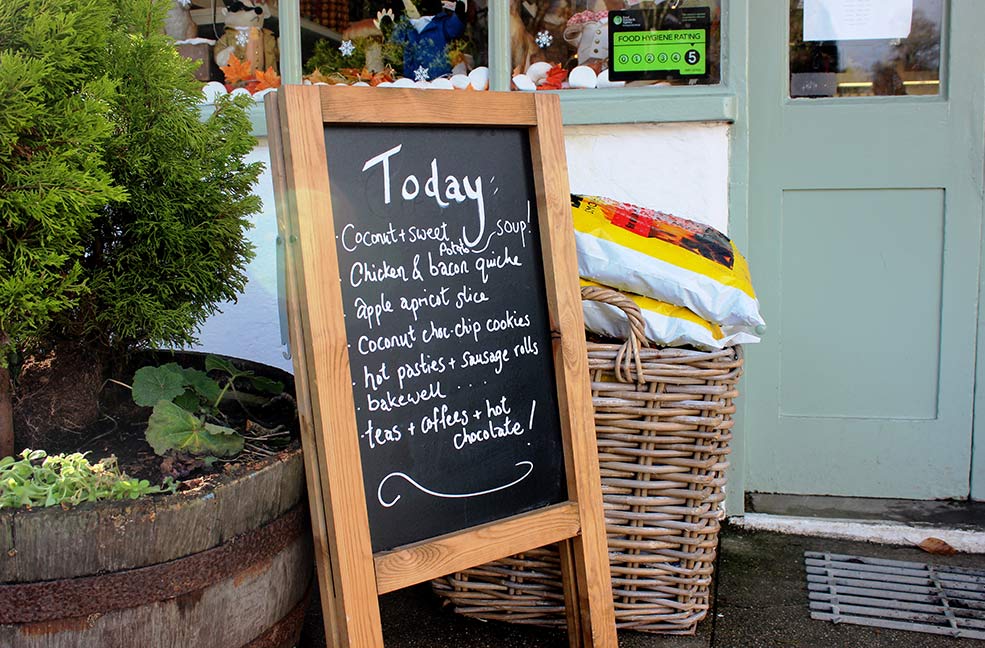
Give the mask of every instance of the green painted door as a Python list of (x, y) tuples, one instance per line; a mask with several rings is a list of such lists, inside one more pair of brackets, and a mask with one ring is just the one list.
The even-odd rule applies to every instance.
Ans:
[[(982, 216), (985, 66), (985, 2), (978, 0), (807, 1), (749, 0), (749, 251), (755, 283), (769, 328), (762, 344), (749, 349), (745, 386), (746, 484), (747, 491), (911, 498), (967, 497), (970, 491)], [(888, 15), (810, 16), (826, 4)], [(898, 15), (901, 5), (913, 15)]]

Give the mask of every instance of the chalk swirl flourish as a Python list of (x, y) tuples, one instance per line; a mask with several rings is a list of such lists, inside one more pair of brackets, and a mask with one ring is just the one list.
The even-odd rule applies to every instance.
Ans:
[(507, 489), (523, 481), (532, 473), (534, 465), (529, 461), (519, 461), (515, 466), (526, 466), (526, 472), (519, 478), (507, 484), (486, 490), (468, 493), (442, 493), (431, 490), (423, 486), (404, 472), (393, 472), (384, 477), (379, 484), (377, 491), (378, 500), (382, 506), (388, 508), (393, 506), (402, 498), (399, 494), (389, 501), (384, 500), (382, 492), (384, 485), (392, 478), (402, 478), (419, 490), (434, 497), (452, 499), (466, 498), (484, 495)]

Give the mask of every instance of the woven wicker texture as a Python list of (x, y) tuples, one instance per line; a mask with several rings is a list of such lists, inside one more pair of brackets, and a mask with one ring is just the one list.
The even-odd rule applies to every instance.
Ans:
[[(581, 297), (617, 305), (626, 312), (632, 329), (625, 344), (587, 343), (617, 625), (621, 629), (670, 634), (690, 634), (708, 611), (721, 516), (736, 389), (743, 363), (740, 347), (708, 352), (686, 349), (646, 349), (642, 321), (634, 303), (612, 290), (585, 286)], [(558, 552), (554, 545), (433, 580), (433, 589), (462, 614), (479, 618), (548, 626), (565, 624)]]

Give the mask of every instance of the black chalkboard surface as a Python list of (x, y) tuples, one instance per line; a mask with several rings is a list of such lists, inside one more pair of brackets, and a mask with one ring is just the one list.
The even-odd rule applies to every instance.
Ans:
[(455, 128), (327, 125), (325, 139), (348, 351), (373, 552), (379, 552), (567, 500), (563, 453), (529, 141), (527, 129), (474, 127)]

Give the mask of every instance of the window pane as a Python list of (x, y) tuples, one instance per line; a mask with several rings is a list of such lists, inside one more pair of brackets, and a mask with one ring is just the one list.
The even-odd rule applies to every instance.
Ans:
[(300, 4), (302, 17), (302, 56), (305, 78), (314, 83), (388, 85), (412, 85), (417, 82), (448, 86), (454, 76), (455, 83), (477, 87), (486, 79), (488, 29), (487, 0), (302, 0)]
[(239, 2), (217, 0), (214, 4), (209, 0), (175, 0), (166, 20), (165, 32), (176, 40), (176, 48), (180, 54), (201, 63), (194, 75), (204, 81), (215, 81), (220, 92), (219, 82), (229, 90), (242, 89), (253, 93), (279, 84), (279, 69), (278, 26), (276, 3), (268, 0), (243, 0)]
[[(720, 40), (721, 0), (662, 0), (657, 2), (632, 0), (510, 0), (510, 34), (514, 88), (521, 90), (546, 89), (597, 89), (662, 85), (706, 85), (720, 83)], [(645, 24), (643, 31), (660, 30), (680, 30), (689, 15), (702, 15), (702, 36), (706, 38), (706, 54), (699, 74), (693, 70), (671, 71), (672, 57), (680, 63), (686, 50), (678, 52), (670, 46), (651, 50), (640, 49), (639, 62), (642, 68), (646, 56), (653, 62), (648, 72), (634, 74), (635, 80), (614, 80), (621, 68), (610, 70), (609, 42), (611, 11), (636, 10)], [(636, 50), (628, 50), (627, 64)], [(668, 64), (657, 64), (657, 57)]]
[(941, 28), (943, 17), (943, 0), (792, 0), (790, 11), (790, 97), (851, 97), (881, 95), (935, 95), (940, 93)]

